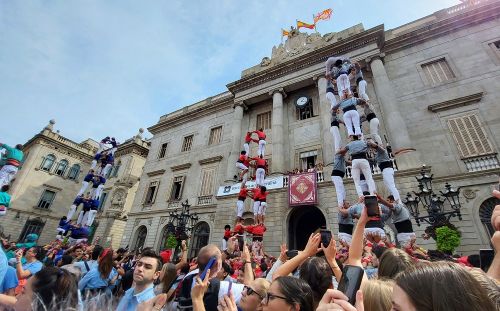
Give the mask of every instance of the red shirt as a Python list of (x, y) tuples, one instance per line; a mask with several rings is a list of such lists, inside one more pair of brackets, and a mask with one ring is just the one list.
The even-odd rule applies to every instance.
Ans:
[(224, 238), (228, 238), (227, 239), (231, 237), (231, 233), (230, 229), (226, 229), (224, 233)]
[(239, 162), (244, 163), (242, 164), (248, 167), (250, 163), (249, 159), (248, 161), (248, 156), (246, 155), (240, 155), (238, 161)]
[(245, 227), (241, 224), (237, 224), (234, 229), (234, 232), (238, 234), (242, 234), (244, 233)]
[(163, 263), (167, 263), (170, 262), (170, 258), (171, 258), (172, 251), (168, 249), (164, 250), (160, 252), (160, 256), (162, 259)]
[(259, 200), (260, 192), (260, 187), (256, 187), (258, 188), (253, 189), (253, 199), (258, 201)]
[(253, 228), (253, 235), (263, 236), (265, 231), (266, 231), (266, 227), (263, 225), (258, 225)]
[(258, 198), (260, 201), (265, 202), (267, 198), (268, 192), (266, 191), (267, 192), (263, 192), (259, 191)]
[(248, 143), (252, 141), (252, 139), (251, 134), (253, 133), (247, 133), (245, 137), (245, 142)]
[(256, 132), (259, 138), (259, 140), (265, 140), (266, 138), (266, 134), (262, 131), (257, 130)]
[(257, 158), (255, 159), (257, 167), (260, 167), (265, 168), (266, 164), (266, 159), (262, 158), (261, 160), (261, 158)]
[(247, 232), (252, 234), (254, 229), (254, 226), (252, 225), (248, 225), (246, 228), (246, 230)]
[(238, 196), (239, 200), (241, 198), (243, 199), (247, 197), (247, 195), (248, 189), (246, 188), (241, 188), (241, 190), (239, 192)]

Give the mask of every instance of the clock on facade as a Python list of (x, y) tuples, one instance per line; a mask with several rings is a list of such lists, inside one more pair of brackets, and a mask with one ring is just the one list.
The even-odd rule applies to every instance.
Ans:
[(303, 96), (299, 97), (296, 101), (296, 105), (298, 108), (302, 108), (306, 106), (306, 105), (309, 101), (309, 98), (305, 96)]

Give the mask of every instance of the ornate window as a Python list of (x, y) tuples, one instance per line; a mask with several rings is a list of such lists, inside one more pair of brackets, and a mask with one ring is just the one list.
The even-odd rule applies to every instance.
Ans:
[(169, 143), (163, 143), (160, 148), (158, 155), (158, 159), (161, 159), (165, 157), (168, 144)]
[(256, 118), (256, 129), (260, 129), (261, 128), (265, 130), (267, 129), (271, 129), (271, 111), (266, 112), (261, 114), (258, 114)]
[(490, 237), (495, 233), (495, 229), (492, 227), (491, 222), (491, 217), (495, 206), (500, 204), (500, 200), (493, 197), (491, 197), (483, 202), (480, 207), (479, 210), (479, 215), (481, 222), (483, 225), (485, 230)]
[(455, 78), (455, 76), (448, 63), (445, 58), (441, 58), (421, 65), (423, 71), (429, 84), (432, 85), (437, 85), (443, 82), (451, 80)]
[(159, 181), (152, 181), (154, 182), (150, 182), (150, 184), (146, 192), (144, 199), (144, 204), (147, 205), (153, 204), (155, 201), (158, 190), (159, 185)]
[(68, 161), (63, 159), (64, 160), (61, 160), (57, 166), (55, 173), (55, 174), (60, 176), (64, 176), (64, 175), (69, 164)]
[(78, 164), (74, 164), (69, 171), (68, 175), (68, 179), (75, 180), (78, 178), (80, 171), (80, 165)]
[(186, 152), (191, 150), (193, 142), (194, 135), (190, 135), (185, 137), (184, 138), (182, 147), (181, 152)]
[(183, 188), (184, 184), (185, 176), (175, 176), (173, 180), (172, 189), (171, 187), (170, 201), (177, 201), (181, 200), (182, 196)]
[(113, 165), (112, 174), (111, 172), (111, 177), (117, 177), (122, 163), (121, 162), (120, 160), (114, 167)]
[(40, 169), (48, 172), (51, 170), (56, 159), (56, 158), (54, 155), (50, 154), (43, 159)]
[(49, 209), (55, 198), (56, 194), (56, 192), (48, 190), (44, 190), (44, 191), (37, 205), (38, 208)]
[(45, 224), (45, 222), (43, 222), (41, 218), (37, 217), (37, 218), (27, 220), (19, 237), (19, 241), (24, 241), (24, 240), (28, 234), (33, 234), (31, 233), (37, 234), (39, 237), (41, 233)]
[(489, 141), (485, 132), (481, 125), (481, 123), (476, 114), (471, 114), (456, 118), (448, 119), (447, 124), (459, 151), (462, 159), (493, 153), (493, 148)]
[(136, 234), (136, 236), (134, 244), (133, 250), (138, 250), (143, 248), (144, 246), (147, 235), (147, 229), (145, 226), (141, 226), (137, 229)]
[(210, 145), (219, 144), (221, 140), (222, 134), (222, 126), (220, 126), (211, 129), (210, 134), (208, 145)]
[(193, 232), (193, 234), (191, 246), (190, 253), (189, 257), (196, 257), (200, 249), (208, 244), (210, 233), (210, 228), (207, 222), (200, 222), (194, 227)]

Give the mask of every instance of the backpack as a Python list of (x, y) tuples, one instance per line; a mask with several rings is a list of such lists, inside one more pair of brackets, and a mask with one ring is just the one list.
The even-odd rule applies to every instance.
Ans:
[[(191, 295), (191, 291), (193, 279), (197, 276), (193, 274), (184, 278), (179, 285), (180, 289), (177, 294), (176, 298), (177, 304), (177, 310), (186, 311), (192, 311), (193, 309)], [(218, 295), (220, 287), (220, 279), (214, 278), (210, 280), (208, 288), (203, 298), (204, 304), (206, 311), (217, 311), (218, 301)]]

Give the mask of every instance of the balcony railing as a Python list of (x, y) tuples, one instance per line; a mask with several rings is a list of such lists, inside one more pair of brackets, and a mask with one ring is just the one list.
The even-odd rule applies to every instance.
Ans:
[(209, 196), (199, 196), (198, 199), (198, 204), (196, 205), (208, 205), (212, 204), (213, 200), (213, 196), (211, 195), (207, 195)]
[(168, 208), (178, 208), (180, 205), (180, 201), (172, 201), (168, 202)]
[(465, 159), (463, 160), (465, 164), (468, 171), (469, 172), (473, 172), (487, 170), (491, 169), (500, 168), (500, 164), (496, 154), (493, 154), (489, 155), (479, 156), (477, 157)]

